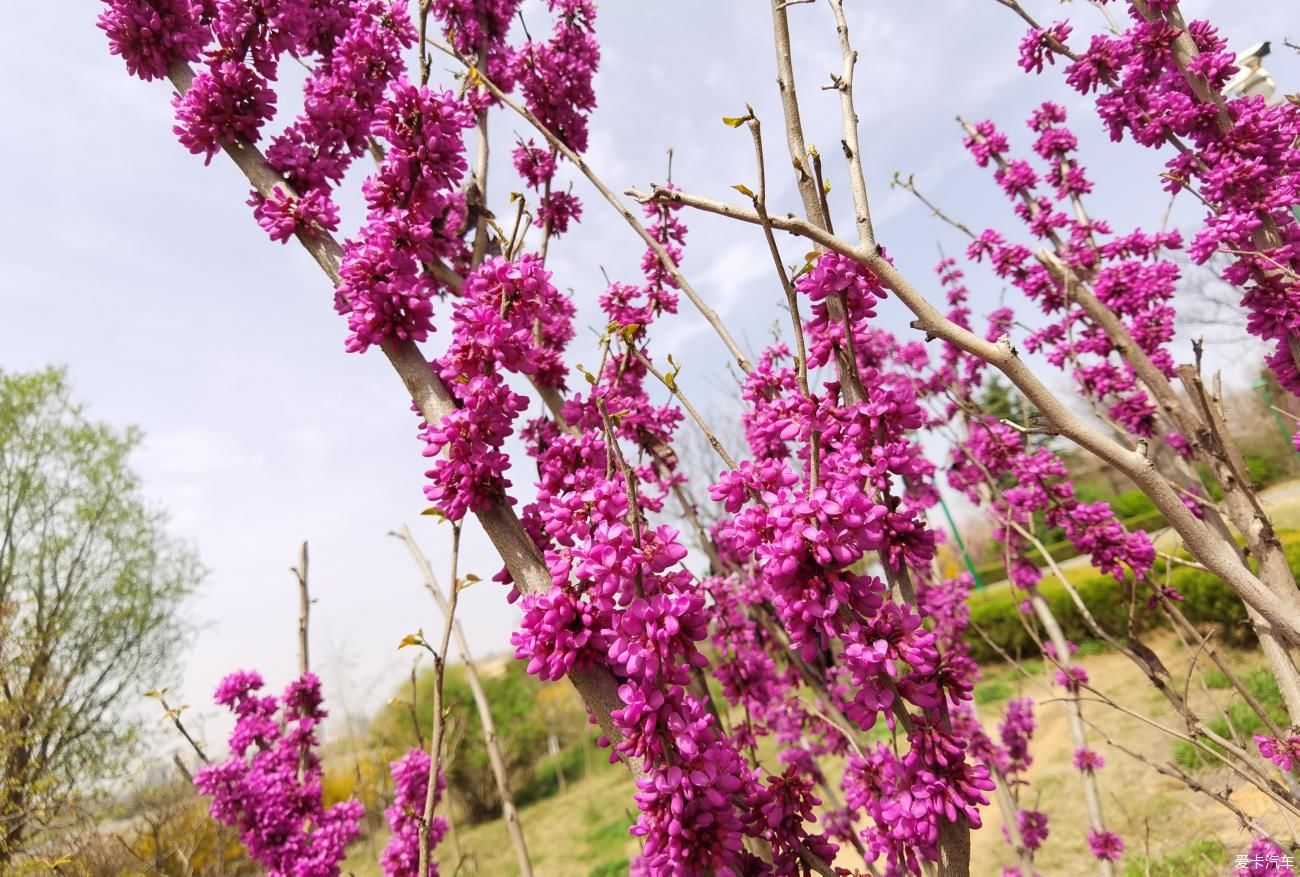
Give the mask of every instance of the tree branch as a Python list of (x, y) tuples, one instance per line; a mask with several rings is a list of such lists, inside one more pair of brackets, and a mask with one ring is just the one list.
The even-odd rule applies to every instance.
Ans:
[[(1007, 338), (991, 343), (947, 319), (881, 254), (856, 247), (806, 221), (789, 215), (769, 217), (773, 226), (805, 238), (854, 259), (870, 268), (918, 319), (912, 325), (926, 332), (928, 338), (939, 338), (999, 369), (1063, 435), (1125, 473), (1152, 501), (1182, 538), (1191, 553), (1261, 614), (1288, 642), (1300, 646), (1300, 620), (1265, 583), (1241, 564), (1233, 547), (1216, 538), (1199, 519), (1195, 518), (1145, 455), (1128, 449), (1084, 422), (1050, 391), (1017, 354)], [(658, 186), (649, 194), (630, 189), (628, 194), (640, 200), (670, 201), (757, 225), (763, 224), (758, 214), (750, 209)]]
[[(550, 590), (551, 578), (542, 556), (508, 504), (498, 503), (476, 514), (520, 590), (525, 593)], [(426, 421), (436, 423), (457, 408), (456, 402), (414, 342), (389, 339), (380, 346)], [(619, 684), (607, 667), (593, 667), (569, 673), (569, 678), (608, 738), (617, 743), (623, 736), (611, 719), (611, 712), (625, 706), (618, 694)], [(265, 195), (279, 188), (291, 194), (292, 188), (266, 162), (260, 150), (242, 140), (223, 148), (258, 192)], [(296, 237), (335, 285), (340, 282), (339, 267), (342, 256), (341, 245), (325, 231), (301, 232)], [(184, 62), (177, 62), (170, 70), (171, 81), (182, 94), (189, 88), (194, 73)], [(644, 774), (638, 759), (624, 759), (636, 777)]]

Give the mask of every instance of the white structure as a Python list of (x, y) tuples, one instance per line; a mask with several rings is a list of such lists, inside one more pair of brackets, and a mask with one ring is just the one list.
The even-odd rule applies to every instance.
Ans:
[(1270, 102), (1276, 90), (1275, 82), (1262, 65), (1262, 60), (1270, 53), (1270, 42), (1264, 41), (1254, 45), (1237, 55), (1235, 64), (1239, 69), (1224, 86), (1223, 93), (1226, 97), (1260, 96)]

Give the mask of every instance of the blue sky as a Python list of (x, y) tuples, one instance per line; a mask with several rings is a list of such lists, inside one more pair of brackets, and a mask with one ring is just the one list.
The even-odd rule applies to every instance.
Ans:
[[(196, 545), (211, 574), (189, 610), (198, 627), (177, 687), (199, 716), (221, 674), (236, 667), (259, 668), (275, 686), (286, 682), (296, 665), (296, 595), (289, 569), (304, 538), (312, 541), (313, 657), (339, 710), (367, 712), (385, 701), (406, 671), (396, 643), (415, 628), (437, 629), (437, 617), (401, 544), (385, 534), (408, 521), (443, 570), (447, 535), (421, 517), (423, 459), (403, 389), (381, 357), (347, 355), (327, 280), (300, 248), (269, 243), (245, 205), (247, 185), (223, 156), (206, 168), (173, 138), (169, 86), (130, 79), (93, 24), (100, 7), (94, 0), (17, 4), (0, 34), (0, 108), (8, 134), (0, 143), (0, 301), (0, 368), (15, 370), (66, 363), (77, 394), (103, 420), (141, 425), (148, 437), (136, 460), (150, 496), (171, 511), (173, 530)], [(1057, 71), (1028, 77), (1014, 63), (1024, 25), (993, 0), (849, 1), (847, 9), (857, 48), (860, 131), (878, 236), (906, 273), (940, 299), (931, 271), (940, 245), (955, 254), (963, 242), (888, 182), (895, 170), (914, 174), (925, 191), (973, 227), (1014, 228), (1010, 210), (989, 176), (966, 157), (954, 117), (994, 118), (1022, 151), (1031, 143), (1022, 120), (1044, 98), (1067, 105), (1098, 188), (1091, 210), (1121, 230), (1158, 224), (1167, 204), (1157, 187), (1160, 155), (1107, 142), (1088, 104), (1064, 88)], [(799, 207), (786, 167), (768, 17), (761, 4), (661, 0), (655, 3), (604, 3), (598, 25), (603, 55), (588, 159), (615, 190), (665, 179), (666, 150), (675, 149), (674, 180), (687, 190), (727, 199), (732, 184), (755, 182), (749, 136), (719, 122), (752, 104), (765, 123), (773, 212)], [(766, 344), (781, 300), (759, 231), (710, 217), (683, 215), (691, 229), (683, 268), (751, 350)], [(614, 279), (637, 280), (641, 246), (595, 192), (578, 179), (587, 221), (550, 250), (555, 283), (573, 290), (580, 316), (571, 361), (591, 360), (603, 266)], [(814, 3), (790, 8), (807, 136), (828, 158), (839, 228), (852, 227), (839, 155), (838, 98), (818, 88), (841, 66), (830, 9)], [(1287, 3), (1200, 2), (1184, 3), (1189, 15), (1216, 17), (1234, 47), (1272, 38), (1271, 70), (1283, 91), (1300, 91), (1300, 58), (1280, 45), (1283, 36), (1300, 37), (1300, 7)], [(684, 303), (680, 315), (658, 326), (657, 349), (685, 361), (685, 387), (721, 420), (731, 416), (722, 345)], [(496, 586), (484, 582), (463, 594), (461, 618), (480, 655), (503, 651), (518, 617)], [(489, 577), (499, 565), (483, 535), (467, 526), (462, 568)], [(513, 183), (506, 139), (496, 144), (492, 193), (498, 212)], [(972, 274), (978, 312), (992, 310), (1004, 293), (992, 277)], [(1064, 7), (1081, 31), (1104, 24), (1096, 10), (1077, 2)], [(528, 134), (521, 120), (498, 112), (492, 130)], [(1062, 13), (1052, 0), (1028, 0), (1029, 9), (1046, 21)], [(541, 3), (529, 0), (523, 10), (534, 34), (544, 28)], [(891, 306), (880, 320), (903, 333), (907, 319)], [(345, 206), (345, 232), (360, 218), (355, 199)], [(790, 240), (785, 261), (794, 262), (808, 247)], [(516, 469), (515, 483), (529, 483), (527, 462)]]

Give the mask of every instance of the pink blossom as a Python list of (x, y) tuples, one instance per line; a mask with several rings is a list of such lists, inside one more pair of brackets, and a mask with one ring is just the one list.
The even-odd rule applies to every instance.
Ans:
[(130, 74), (146, 80), (165, 78), (174, 62), (196, 62), (209, 37), (201, 22), (200, 11), (188, 0), (104, 0), (107, 9), (99, 15), (97, 24), (108, 35), (110, 52), (123, 58)]
[(1123, 840), (1113, 832), (1107, 831), (1099, 831), (1094, 829), (1089, 831), (1087, 841), (1090, 851), (1095, 858), (1113, 861), (1118, 861), (1122, 856), (1125, 846)]

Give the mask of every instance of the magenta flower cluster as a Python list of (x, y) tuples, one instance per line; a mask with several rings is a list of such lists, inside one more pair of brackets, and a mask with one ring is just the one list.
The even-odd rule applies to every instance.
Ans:
[[(250, 200), (258, 221), (275, 241), (337, 229), (337, 209), (329, 198), (353, 160), (368, 148), (375, 120), (388, 88), (402, 72), (401, 54), (416, 38), (403, 3), (386, 0), (242, 2), (178, 0), (106, 0), (99, 24), (109, 37), (111, 52), (123, 56), (129, 72), (146, 80), (171, 77), (184, 91), (175, 98), (177, 137), (186, 148), (210, 161), (218, 151), (241, 143), (256, 144), (276, 111), (279, 65), (285, 54), (312, 63), (303, 90), (303, 111), (265, 148), (268, 165), (284, 177), (293, 191), (281, 187), (270, 198), (254, 191)], [(200, 61), (205, 65), (188, 81), (187, 66)]]
[[(768, 779), (766, 786), (692, 688), (694, 675), (709, 664), (697, 645), (708, 636), (710, 615), (701, 582), (679, 565), (687, 553), (673, 528), (650, 525), (644, 515), (659, 508), (677, 480), (674, 458), (662, 456), (681, 415), (673, 409), (653, 406), (643, 384), (648, 372), (629, 348), (641, 340), (648, 325), (676, 303), (658, 283), (658, 272), (648, 272), (645, 287), (613, 284), (600, 301), (611, 322), (611, 351), (588, 396), (573, 396), (564, 407), (564, 429), (552, 421), (535, 422), (525, 431), (540, 472), (537, 500), (524, 510), (523, 521), (543, 550), (553, 581), (550, 591), (523, 596), (524, 622), (513, 638), (517, 656), (542, 678), (551, 679), (598, 663), (610, 669), (621, 683), (618, 692), (623, 705), (610, 716), (617, 731), (613, 756), (635, 759), (646, 769), (635, 796), (641, 815), (631, 831), (643, 840), (643, 850), (632, 871), (639, 874), (752, 873), (794, 874), (805, 850), (832, 857), (834, 849), (822, 835), (810, 835), (806, 827), (818, 802), (808, 782), (793, 773)], [(615, 443), (625, 443), (657, 461), (611, 471)], [(763, 838), (774, 852), (770, 871), (744, 847), (745, 837)], [(656, 223), (655, 235), (684, 238), (684, 226)]]
[[(323, 803), (318, 730), (325, 717), (319, 679), (310, 672), (288, 685), (280, 697), (259, 694), (265, 683), (257, 672), (238, 671), (223, 679), (214, 696), (216, 703), (229, 709), (237, 720), (229, 738), (230, 754), (225, 761), (207, 765), (194, 775), (195, 788), (212, 798), (210, 809), (213, 819), (235, 828), (250, 857), (275, 877), (338, 877), (349, 846), (359, 835), (364, 809), (360, 802), (350, 799), (326, 808)], [(421, 750), (412, 750), (391, 765), (395, 801), (384, 811), (392, 834), (380, 861), (386, 877), (415, 877), (418, 871), (418, 832), (428, 786), (430, 756)], [(430, 824), (430, 844), (435, 847), (448, 830), (446, 820), (436, 816)], [(440, 800), (444, 782), (440, 773), (434, 801)], [(427, 877), (437, 876), (437, 864), (431, 862)]]
[(291, 683), (280, 697), (259, 694), (264, 685), (260, 674), (242, 671), (227, 676), (216, 690), (215, 701), (230, 710), (236, 721), (229, 738), (230, 756), (224, 761), (204, 766), (194, 777), (195, 788), (212, 798), (210, 810), (214, 819), (235, 829), (249, 856), (274, 877), (338, 877), (348, 844), (358, 837), (363, 810), (360, 802), (349, 800), (326, 808), (323, 803), (320, 763), (315, 751), (320, 723), (325, 717), (318, 678), (310, 673)]
[[(1037, 514), (1050, 527), (1061, 527), (1080, 553), (1089, 555), (1092, 565), (1122, 582), (1130, 571), (1137, 580), (1145, 576), (1155, 559), (1155, 550), (1145, 532), (1128, 532), (1107, 503), (1080, 503), (1063, 460), (1049, 447), (1026, 442), (1022, 433), (990, 416), (969, 416), (966, 440), (959, 445), (947, 477), (950, 484), (978, 505), (988, 504), (998, 528), (998, 539), (1012, 547), (1013, 562), (1008, 567), (1009, 578), (1018, 587), (1031, 591), (1042, 577), (1042, 571), (1023, 557), (1032, 546), (1019, 528), (1031, 531)], [(954, 396), (945, 409), (947, 417), (973, 408), (969, 389), (983, 367), (980, 361), (949, 346), (943, 362), (925, 384), (926, 391)], [(948, 259), (938, 267), (949, 294), (951, 320), (970, 327), (962, 272)], [(985, 496), (990, 487), (1005, 482), (1006, 488), (991, 496)], [(997, 330), (996, 314), (991, 322)]]
[(1232, 871), (1233, 877), (1296, 877), (1295, 871), (1291, 866), (1295, 861), (1294, 851), (1288, 852), (1267, 837), (1255, 837), (1244, 858), (1244, 864), (1237, 864)]
[[(852, 757), (845, 779), (845, 804), (872, 819), (862, 837), (872, 858), (883, 858), (889, 874), (915, 869), (937, 857), (939, 825), (958, 819), (976, 827), (991, 784), (987, 766), (968, 757), (967, 743), (952, 724), (932, 716), (968, 703), (974, 668), (959, 640), (966, 622), (959, 583), (929, 582), (925, 574), (937, 540), (923, 517), (935, 494), (921, 487), (935, 472), (908, 434), (925, 423), (908, 370), (922, 363), (925, 354), (869, 326), (885, 290), (877, 277), (857, 263), (832, 253), (822, 255), (798, 280), (796, 288), (812, 302), (813, 316), (807, 327), (810, 366), (829, 364), (836, 350), (852, 349), (864, 399), (848, 403), (838, 381), (828, 381), (822, 391), (803, 394), (783, 344), (765, 351), (744, 386), (746, 434), (754, 457), (721, 474), (709, 493), (731, 515), (714, 531), (721, 554), (733, 564), (753, 566), (753, 583), (803, 662), (814, 663), (838, 642), (836, 676), (825, 689), (836, 707), (859, 729), (869, 729), (882, 717), (890, 727), (903, 722), (909, 747), (902, 754), (884, 746)], [(748, 702), (763, 696), (773, 675), (770, 664), (753, 653), (763, 631), (735, 622), (723, 640), (735, 657), (728, 663), (734, 698)], [(893, 600), (884, 581), (858, 570), (873, 552), (892, 576), (919, 576), (917, 602), (935, 611), (935, 629), (926, 629), (917, 606)], [(771, 727), (784, 728), (783, 711), (767, 707), (758, 714)], [(832, 300), (845, 310), (844, 320), (831, 318)]]
[(1292, 772), (1296, 764), (1300, 763), (1300, 736), (1290, 736), (1284, 739), (1265, 735), (1255, 735), (1254, 739), (1261, 755), (1287, 773)]
[(466, 214), (465, 197), (457, 186), (467, 166), (464, 156), (463, 132), (474, 123), (467, 105), (452, 94), (398, 79), (376, 116), (372, 130), (389, 145), (379, 171), (365, 182), (364, 193), (369, 210), (368, 219), (359, 236), (346, 242), (335, 299), (336, 310), (347, 317), (350, 333), (346, 348), (359, 352), (386, 341), (423, 341), (432, 329), (432, 298), (440, 285), (428, 268), (433, 263), (458, 260), (464, 247), (460, 235)]
[(1144, 147), (1176, 146), (1165, 167), (1168, 191), (1193, 190), (1206, 207), (1205, 220), (1188, 251), (1200, 263), (1222, 253), (1229, 261), (1222, 277), (1242, 290), (1242, 306), (1250, 313), (1249, 331), (1276, 345), (1267, 361), (1286, 389), (1300, 391), (1295, 338), (1300, 326), (1300, 283), (1296, 279), (1300, 258), (1300, 226), (1291, 210), (1300, 198), (1300, 107), (1286, 100), (1269, 105), (1261, 95), (1223, 100), (1219, 93), (1235, 70), (1235, 57), (1215, 28), (1205, 21), (1184, 22), (1177, 3), (1150, 3), (1150, 16), (1134, 11), (1127, 28), (1119, 35), (1097, 35), (1064, 70), (1067, 83), (1082, 94), (1096, 93), (1096, 110), (1115, 141), (1129, 137)]
[(527, 407), (527, 399), (507, 386), (505, 373), (523, 374), (546, 386), (562, 386), (565, 374), (560, 352), (572, 335), (573, 305), (553, 287), (540, 259), (528, 254), (516, 262), (490, 257), (465, 280), (453, 316), (453, 337), (447, 353), (435, 364), (440, 377), (458, 400), (458, 410), (424, 427), (425, 455), (434, 459), (425, 493), (451, 521), (506, 499), (508, 459), (501, 447), (512, 432), (515, 417)]
[(475, 59), (478, 65), (495, 84), (508, 91), (513, 88), (520, 52), (508, 43), (509, 30), (520, 6), (520, 0), (433, 0), (430, 5), (431, 12), (453, 48), (463, 56)]
[[(518, 52), (512, 74), (517, 77), (527, 107), (542, 124), (566, 146), (578, 152), (586, 151), (588, 136), (588, 115), (597, 105), (592, 82), (600, 60), (599, 47), (594, 34), (595, 6), (592, 0), (546, 0), (556, 17), (551, 38), (545, 44), (529, 40)], [(513, 154), (515, 166), (527, 185), (539, 193), (537, 219), (551, 236), (557, 237), (568, 231), (570, 224), (581, 219), (582, 209), (580, 200), (570, 192), (552, 189), (559, 156), (558, 150), (542, 146), (531, 140), (519, 143)]]
[(995, 166), (994, 177), (1035, 239), (1048, 244), (1059, 259), (1059, 271), (1037, 260), (1029, 247), (1008, 241), (992, 228), (979, 234), (967, 249), (969, 259), (989, 263), (996, 275), (1013, 283), (1052, 320), (1029, 336), (1024, 344), (1030, 351), (1042, 351), (1052, 365), (1069, 368), (1083, 393), (1108, 407), (1108, 414), (1136, 435), (1150, 437), (1157, 433), (1156, 407), (1138, 381), (1130, 362), (1077, 295), (1066, 294), (1068, 283), (1087, 283), (1096, 299), (1122, 321), (1135, 343), (1165, 376), (1173, 376), (1173, 359), (1166, 346), (1174, 335), (1172, 299), (1180, 274), (1176, 264), (1160, 257), (1163, 251), (1181, 249), (1181, 236), (1176, 232), (1113, 234), (1108, 223), (1085, 213), (1083, 199), (1093, 186), (1075, 156), (1078, 140), (1066, 125), (1065, 110), (1046, 102), (1032, 113), (1028, 125), (1038, 135), (1032, 148), (1048, 170), (1042, 178), (1025, 159), (1011, 158), (1009, 140), (988, 121), (975, 124), (965, 142), (980, 166)]
[[(419, 871), (419, 827), (426, 801), (431, 761), (429, 754), (421, 749), (412, 749), (390, 765), (394, 788), (394, 801), (384, 812), (391, 835), (381, 856), (380, 864), (386, 877), (416, 877)], [(443, 840), (449, 829), (446, 819), (435, 815), (429, 826), (429, 849), (434, 849)], [(445, 786), (445, 779), (440, 770), (437, 777), (434, 798), (435, 807), (441, 801)], [(431, 860), (426, 877), (435, 877), (439, 874), (437, 863)]]
[(1122, 856), (1124, 849), (1124, 841), (1116, 834), (1107, 830), (1089, 830), (1087, 841), (1090, 852), (1095, 858), (1113, 861), (1118, 861)]

